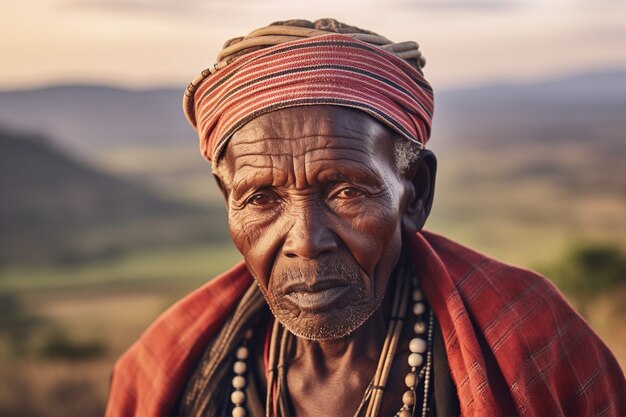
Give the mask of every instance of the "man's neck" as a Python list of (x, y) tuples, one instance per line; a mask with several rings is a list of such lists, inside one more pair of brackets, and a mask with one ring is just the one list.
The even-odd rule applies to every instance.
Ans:
[(382, 307), (378, 308), (365, 323), (348, 336), (338, 339), (318, 341), (296, 338), (295, 348), (287, 369), (287, 384), (291, 401), (297, 416), (330, 415), (353, 415), (376, 371), (380, 355), (385, 339), (388, 324), (386, 299)]
[(373, 361), (375, 367), (385, 338), (387, 327), (387, 322), (382, 308), (379, 308), (366, 322), (352, 333), (342, 338), (325, 340), (310, 340), (297, 337), (295, 353), (291, 362), (294, 363), (303, 361), (321, 370), (325, 369), (332, 370), (337, 369), (343, 365), (355, 364), (365, 361)]

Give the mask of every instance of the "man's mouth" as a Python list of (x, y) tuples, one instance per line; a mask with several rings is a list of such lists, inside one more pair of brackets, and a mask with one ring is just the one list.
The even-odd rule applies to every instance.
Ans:
[(301, 282), (292, 284), (287, 287), (285, 293), (285, 298), (293, 304), (303, 311), (318, 312), (329, 308), (341, 302), (342, 298), (346, 295), (350, 287), (342, 280), (329, 279), (316, 282), (310, 286)]

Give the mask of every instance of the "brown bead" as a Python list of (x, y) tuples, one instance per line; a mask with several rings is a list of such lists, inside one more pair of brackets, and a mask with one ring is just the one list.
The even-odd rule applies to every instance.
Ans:
[(418, 302), (413, 307), (413, 313), (418, 316), (424, 313), (425, 311), (425, 304)]
[(236, 361), (233, 366), (233, 370), (235, 373), (236, 374), (241, 375), (245, 373), (247, 368), (246, 362), (242, 361)]
[(399, 417), (412, 417), (410, 411), (405, 409), (402, 409), (399, 413)]
[(238, 375), (234, 377), (233, 376), (232, 383), (233, 387), (237, 389), (244, 389), (246, 385), (246, 381), (245, 377)]
[(242, 346), (238, 348), (236, 352), (236, 358), (240, 360), (244, 360), (247, 359), (249, 352), (247, 348), (248, 347)]
[(405, 383), (407, 387), (411, 388), (415, 387), (417, 380), (417, 375), (415, 372), (411, 372), (407, 374), (405, 378)]
[(411, 353), (408, 358), (408, 362), (409, 366), (414, 367), (416, 367), (421, 366), (424, 360), (423, 356), (417, 353)]
[(427, 331), (425, 323), (420, 321), (420, 322), (415, 323), (414, 328), (414, 332), (417, 334), (423, 334)]
[(232, 413), (232, 417), (246, 417), (246, 409), (240, 406), (237, 406), (233, 408)]
[(414, 405), (415, 403), (415, 395), (413, 391), (411, 390), (407, 390), (403, 395), (402, 400), (403, 404), (410, 407)]
[(245, 401), (245, 392), (240, 390), (236, 390), (232, 392), (231, 397), (231, 402), (236, 405), (240, 405), (244, 403)]

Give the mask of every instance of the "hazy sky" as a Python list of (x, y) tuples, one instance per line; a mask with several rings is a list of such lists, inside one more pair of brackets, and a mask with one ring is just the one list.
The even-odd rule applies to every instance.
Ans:
[(111, 84), (140, 88), (158, 85), (184, 85), (204, 68), (212, 64), (224, 40), (241, 35), (275, 20), (332, 17), (382, 34), (395, 41), (417, 40), (427, 60), (426, 76), (438, 88), (510, 80), (526, 80), (605, 69), (626, 68), (626, 0), (313, 0), (299, 1), (269, 0), (0, 0), (0, 90), (64, 83), (90, 83)]

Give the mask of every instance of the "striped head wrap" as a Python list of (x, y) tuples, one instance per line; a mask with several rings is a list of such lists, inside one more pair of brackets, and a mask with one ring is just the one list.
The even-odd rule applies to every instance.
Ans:
[(199, 134), (201, 154), (215, 165), (232, 135), (245, 124), (259, 115), (283, 108), (308, 105), (334, 105), (360, 109), (378, 120), (405, 138), (423, 146), (429, 138), (434, 105), (432, 89), (419, 70), (400, 57), (377, 46), (342, 34), (326, 34), (285, 42), (246, 54), (230, 62), (222, 61), (196, 78), (185, 91), (183, 106), (187, 118)]

